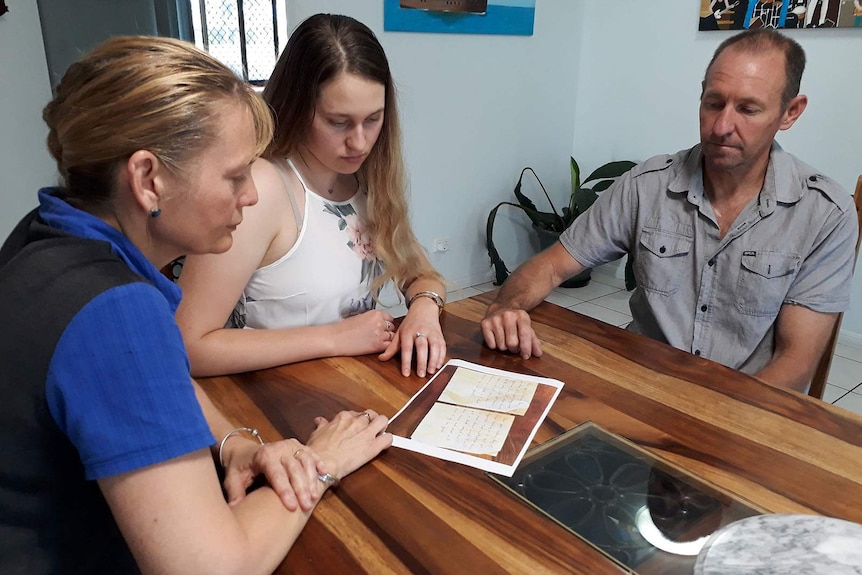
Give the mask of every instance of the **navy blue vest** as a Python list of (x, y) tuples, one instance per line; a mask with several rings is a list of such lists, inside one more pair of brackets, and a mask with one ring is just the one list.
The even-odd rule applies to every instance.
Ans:
[(44, 224), (34, 210), (20, 222), (0, 250), (0, 425), (0, 573), (34, 575), (66, 573), (108, 574), (140, 573), (96, 482), (84, 480), (84, 471), (76, 449), (56, 425), (48, 409), (45, 394), (47, 372), (58, 341), (72, 318), (93, 298), (114, 287), (142, 280), (104, 242), (74, 237)]

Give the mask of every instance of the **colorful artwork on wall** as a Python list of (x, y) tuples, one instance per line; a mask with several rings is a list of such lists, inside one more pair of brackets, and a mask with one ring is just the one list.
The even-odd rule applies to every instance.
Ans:
[(535, 0), (384, 0), (384, 31), (395, 31), (442, 33), (522, 35), (532, 35), (534, 26)]
[(734, 30), (764, 28), (788, 29), (801, 28), (829, 28), (862, 27), (862, 0), (699, 0), (701, 8), (699, 30)]

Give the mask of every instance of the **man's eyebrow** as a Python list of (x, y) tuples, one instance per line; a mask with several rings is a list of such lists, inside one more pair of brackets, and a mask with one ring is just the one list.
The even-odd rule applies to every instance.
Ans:
[[(755, 96), (745, 96), (747, 97), (738, 98), (737, 101), (738, 103), (749, 104), (756, 104), (762, 106), (764, 105), (764, 100)], [(715, 90), (706, 90), (703, 94), (702, 98), (720, 98), (725, 99), (725, 95), (720, 92)]]

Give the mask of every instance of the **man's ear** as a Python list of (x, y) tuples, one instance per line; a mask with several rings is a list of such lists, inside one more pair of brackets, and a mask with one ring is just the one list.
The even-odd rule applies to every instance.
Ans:
[(137, 204), (147, 213), (157, 210), (161, 201), (164, 188), (162, 180), (164, 167), (157, 157), (151, 152), (147, 150), (138, 150), (129, 157), (126, 166), (126, 175), (133, 196)]
[(788, 104), (783, 113), (781, 124), (779, 128), (781, 130), (786, 130), (790, 128), (801, 115), (807, 106), (807, 96), (800, 94), (793, 98)]

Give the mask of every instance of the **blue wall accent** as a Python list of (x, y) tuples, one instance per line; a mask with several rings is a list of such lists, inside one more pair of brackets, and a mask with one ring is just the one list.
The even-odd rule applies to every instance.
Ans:
[[(479, 34), (524, 35), (531, 36), (533, 32), (535, 9), (535, 2), (506, 2), (505, 5), (489, 2), (486, 14), (472, 14), (448, 12), (436, 12), (417, 9), (401, 8), (398, 0), (384, 0), (384, 31)], [(521, 6), (514, 6), (510, 4), (522, 4)]]

